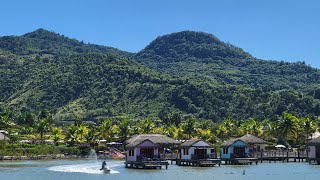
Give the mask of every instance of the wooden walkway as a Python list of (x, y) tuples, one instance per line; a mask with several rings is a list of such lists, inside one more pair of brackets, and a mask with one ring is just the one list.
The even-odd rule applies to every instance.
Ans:
[(245, 165), (258, 164), (259, 161), (261, 163), (266, 162), (270, 162), (268, 163), (275, 162), (308, 162), (311, 164), (315, 163), (315, 164), (319, 163), (320, 165), (320, 158), (308, 158), (308, 152), (306, 151), (292, 152), (294, 151), (284, 151), (275, 150), (271, 151), (266, 151), (256, 152), (252, 154), (250, 158), (239, 158), (227, 159), (219, 158), (220, 156), (207, 159), (199, 160), (190, 160), (178, 159), (179, 155), (177, 154), (168, 154), (164, 156), (161, 156), (161, 160), (170, 160), (172, 165), (175, 162), (176, 165), (183, 166), (214, 166), (218, 164), (219, 166), (222, 164), (241, 165)]
[(227, 158), (223, 159), (222, 157), (221, 161), (224, 161), (224, 164), (239, 165), (250, 165), (254, 163), (257, 164), (259, 160), (258, 158), (234, 158), (228, 159), (230, 158), (226, 159)]
[(262, 152), (258, 152), (254, 153), (254, 157), (259, 159), (262, 164), (263, 161), (267, 161), (271, 162), (274, 161), (274, 162), (278, 161), (287, 162), (307, 162), (309, 158), (308, 157), (308, 152), (306, 151), (293, 152), (287, 151), (260, 151)]
[(127, 168), (144, 169), (158, 169), (156, 168), (162, 169), (162, 165), (163, 167), (164, 165), (167, 170), (168, 168), (169, 163), (166, 161), (143, 161), (139, 162), (135, 161), (126, 161), (125, 163), (125, 167)]
[(219, 159), (203, 159), (193, 160), (179, 159), (177, 159), (172, 161), (176, 161), (176, 164), (180, 166), (195, 166), (206, 167), (215, 166), (217, 163), (220, 167), (221, 163), (221, 160)]

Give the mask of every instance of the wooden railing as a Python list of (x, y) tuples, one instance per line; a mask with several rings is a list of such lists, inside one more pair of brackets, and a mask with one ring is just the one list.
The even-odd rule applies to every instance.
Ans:
[(261, 158), (276, 157), (280, 157), (297, 158), (307, 158), (308, 156), (308, 152), (306, 151), (295, 151), (277, 150), (270, 150), (266, 151), (254, 152), (253, 155), (254, 158)]
[(160, 157), (161, 160), (174, 160), (179, 158), (179, 155), (176, 153), (168, 153), (164, 154), (161, 154)]
[(217, 154), (216, 153), (212, 153), (210, 154), (199, 155), (195, 154), (191, 154), (191, 159), (195, 160), (202, 159), (216, 159), (217, 158)]

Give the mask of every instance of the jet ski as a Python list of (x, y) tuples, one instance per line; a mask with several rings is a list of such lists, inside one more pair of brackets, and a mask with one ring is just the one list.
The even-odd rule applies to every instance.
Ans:
[(111, 172), (111, 169), (109, 167), (105, 166), (99, 170), (104, 172), (102, 173), (106, 173), (106, 174)]

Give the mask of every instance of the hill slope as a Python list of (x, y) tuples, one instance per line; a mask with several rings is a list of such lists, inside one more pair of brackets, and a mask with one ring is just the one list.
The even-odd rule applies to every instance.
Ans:
[[(310, 91), (302, 93), (299, 89), (290, 89), (275, 90), (253, 86), (244, 82), (227, 82), (224, 78), (220, 80), (204, 77), (201, 71), (197, 72), (200, 68), (197, 63), (201, 62), (208, 57), (206, 64), (223, 68), (222, 64), (216, 63), (220, 61), (229, 68), (235, 67), (234, 62), (244, 63), (261, 62), (268, 64), (277, 62), (265, 62), (257, 60), (247, 53), (236, 47), (225, 44), (215, 38), (209, 39), (198, 38), (197, 35), (188, 40), (187, 36), (185, 41), (195, 43), (189, 47), (195, 47), (199, 44), (208, 44), (209, 53), (193, 54), (198, 51), (187, 50), (179, 51), (179, 54), (188, 53), (185, 57), (191, 57), (186, 59), (165, 58), (168, 51), (177, 48), (174, 42), (168, 44), (167, 49), (163, 51), (153, 50), (163, 40), (157, 40), (136, 56), (140, 58), (145, 57), (142, 53), (146, 51), (155, 53), (165, 66), (169, 60), (175, 66), (182, 62), (191, 72), (192, 68), (187, 62), (193, 62), (195, 67), (192, 73), (199, 75), (197, 77), (191, 76), (189, 71), (182, 70), (170, 72), (167, 66), (163, 71), (178, 75), (183, 74), (187, 77), (176, 77), (152, 70), (130, 59), (134, 54), (107, 47), (82, 43), (55, 33), (41, 29), (21, 36), (0, 37), (0, 104), (21, 112), (38, 112), (43, 109), (49, 109), (57, 120), (71, 119), (78, 117), (91, 117), (103, 115), (109, 116), (128, 115), (132, 117), (155, 117), (177, 112), (202, 118), (220, 120), (229, 117), (241, 119), (253, 118), (262, 119), (267, 118), (274, 119), (284, 111), (288, 111), (297, 115), (320, 115), (320, 88), (313, 88), (317, 85), (316, 80), (309, 79), (302, 82), (296, 82), (298, 88), (304, 83), (310, 85)], [(313, 76), (317, 77), (317, 70), (301, 64), (301, 68), (306, 67), (306, 77)], [(219, 50), (224, 49), (229, 53), (210, 52), (216, 45)], [(240, 72), (238, 79), (243, 78)], [(157, 62), (152, 57), (150, 61)], [(167, 57), (175, 57), (174, 54)], [(205, 65), (202, 71), (206, 71)], [(268, 81), (272, 84), (272, 78)], [(211, 34), (205, 37), (210, 38)], [(289, 66), (293, 64), (285, 63)], [(176, 41), (174, 37), (172, 41)], [(178, 67), (170, 67), (174, 69)]]
[(86, 44), (77, 40), (66, 37), (57, 33), (53, 32), (43, 29), (38, 29), (38, 30), (25, 34), (21, 36), (5, 36), (0, 38), (0, 49), (5, 51), (9, 51), (18, 55), (31, 57), (32, 56), (38, 55), (50, 57), (56, 55), (70, 55), (88, 53), (111, 53), (116, 55), (120, 57), (129, 57), (133, 55), (133, 54), (110, 47), (103, 46), (90, 44)]
[(206, 33), (189, 31), (183, 31), (159, 37), (136, 55), (136, 59), (141, 63), (160, 72), (168, 73), (173, 75), (192, 76), (199, 76), (220, 84), (244, 85), (248, 87), (261, 88), (268, 90), (293, 89), (304, 90), (312, 86), (318, 86), (320, 83), (320, 71), (304, 64), (303, 62), (293, 63), (260, 60), (256, 59), (248, 53), (239, 48), (221, 41), (214, 36)]

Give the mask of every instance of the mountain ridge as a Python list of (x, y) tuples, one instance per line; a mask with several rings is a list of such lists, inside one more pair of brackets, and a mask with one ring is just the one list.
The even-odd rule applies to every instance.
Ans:
[[(302, 116), (318, 116), (320, 112), (320, 93), (318, 69), (312, 68), (302, 63), (290, 63), (258, 60), (239, 48), (223, 43), (214, 36), (204, 33), (199, 37), (197, 33), (188, 40), (176, 40), (180, 45), (182, 41), (183, 46), (168, 43), (176, 39), (169, 36), (169, 41), (162, 41), (161, 36), (153, 45), (145, 48), (149, 53), (142, 51), (137, 54), (97, 45), (85, 44), (56, 33), (41, 29), (21, 36), (10, 36), (0, 37), (0, 72), (2, 76), (0, 80), (0, 105), (13, 109), (20, 113), (34, 112), (44, 109), (49, 109), (57, 120), (68, 120), (82, 117), (127, 115), (133, 118), (158, 118), (169, 117), (173, 114), (178, 113), (203, 119), (210, 119), (216, 121), (231, 117), (242, 119), (256, 118), (261, 120), (266, 118), (274, 120), (285, 111)], [(185, 51), (181, 47), (188, 47), (192, 48), (208, 44), (205, 48), (210, 52), (199, 55), (196, 50), (188, 49), (188, 55), (183, 56)], [(195, 32), (188, 31), (181, 34), (186, 38)], [(167, 55), (168, 48), (178, 52)], [(160, 48), (157, 53), (153, 53), (155, 46)], [(216, 53), (221, 49), (227, 53)], [(160, 49), (168, 44), (164, 51)], [(69, 40), (76, 43), (65, 43)], [(174, 37), (180, 37), (177, 32)], [(152, 62), (148, 65), (146, 59)], [(157, 45), (160, 40), (161, 47)], [(210, 40), (202, 37), (210, 37)], [(213, 47), (217, 48), (211, 52)]]
[[(223, 42), (214, 36), (206, 33), (190, 31), (183, 31), (158, 37), (145, 48), (136, 54), (137, 61), (155, 70), (173, 75), (192, 76), (196, 75), (219, 83), (234, 84), (240, 85), (245, 83), (251, 87), (258, 87), (267, 88), (277, 80), (275, 88), (271, 86), (273, 90), (280, 89), (286, 89), (290, 88), (297, 89), (301, 89), (310, 82), (319, 84), (320, 80), (320, 73), (319, 69), (308, 66), (303, 62), (298, 62), (294, 63), (255, 59), (254, 57), (240, 48)], [(298, 86), (294, 81), (305, 82)], [(309, 78), (308, 74), (312, 75)]]

